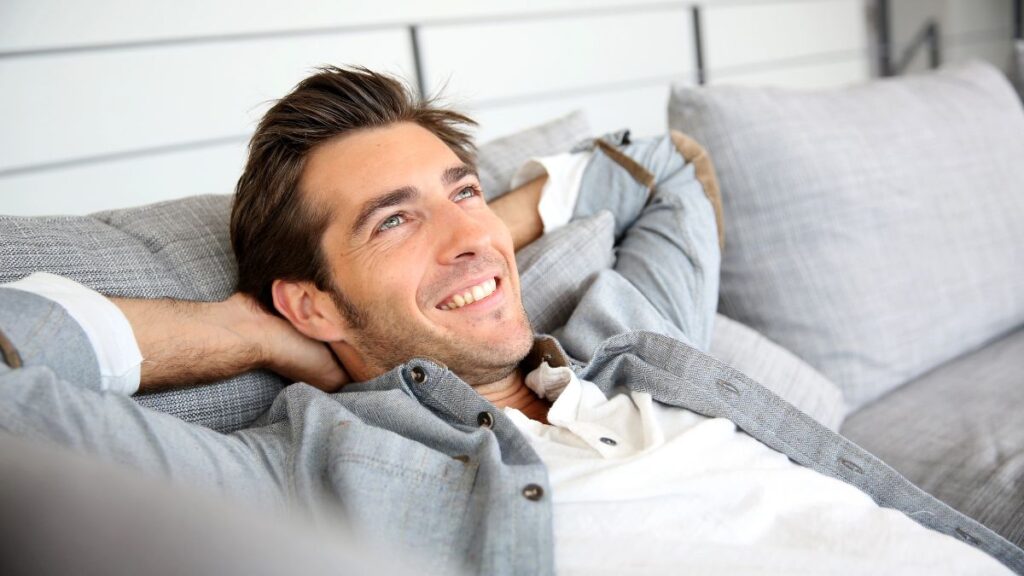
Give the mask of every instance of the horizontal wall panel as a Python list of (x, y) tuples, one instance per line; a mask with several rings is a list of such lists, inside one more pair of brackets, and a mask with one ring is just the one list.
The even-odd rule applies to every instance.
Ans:
[(370, 32), (171, 46), (0, 59), (0, 74), (6, 88), (0, 92), (0, 172), (37, 165), (234, 136), (249, 134), (271, 100), (281, 97), (318, 64), (360, 63), (412, 77), (412, 59), (408, 32), (403, 29)]
[(811, 89), (836, 87), (865, 82), (871, 78), (871, 66), (867, 57), (858, 59), (793, 66), (767, 68), (751, 72), (732, 74), (712, 75), (709, 79), (709, 84), (719, 84), (757, 86), (773, 86), (789, 88)]
[(681, 75), (694, 69), (692, 26), (688, 8), (642, 10), (621, 14), (463, 25), (425, 26), (421, 31), (423, 61), (428, 85), (435, 89), (444, 86), (446, 94), (472, 105), (480, 103), (511, 104), (525, 96), (546, 95), (611, 82), (624, 85)]
[(644, 86), (622, 90), (594, 91), (594, 93), (547, 99), (511, 105), (489, 107), (467, 110), (481, 125), (476, 138), (480, 143), (558, 118), (575, 110), (583, 110), (594, 133), (599, 134), (627, 128), (637, 137), (664, 133), (667, 128), (667, 106), (670, 84), (667, 80), (664, 84)]
[(841, 53), (857, 53), (866, 50), (868, 45), (867, 19), (863, 0), (825, 0), (815, 1), (745, 4), (707, 7), (703, 12), (703, 36), (705, 40), (705, 63), (712, 76), (716, 71), (735, 67), (747, 67), (752, 64), (800, 58), (818, 54)]
[(346, 2), (334, 0), (291, 0), (287, 2), (254, 2), (250, 0), (219, 0), (212, 2), (197, 0), (156, 1), (120, 0), (96, 0), (88, 2), (69, 2), (65, 0), (4, 0), (0, 5), (0, 52), (48, 49), (65, 47), (173, 40), (243, 34), (261, 34), (338, 27), (351, 27), (438, 22), (455, 20), (520, 17), (540, 17), (576, 11), (626, 10), (645, 5), (665, 5), (673, 2), (638, 2), (634, 0), (519, 0), (513, 4), (505, 0), (447, 0), (443, 2), (424, 2), (420, 0), (380, 0), (373, 2)]
[(58, 214), (86, 214), (101, 210), (133, 206), (198, 194), (231, 194), (244, 166), (246, 152), (245, 143), (228, 145), (63, 168), (0, 178), (0, 214), (29, 215)]

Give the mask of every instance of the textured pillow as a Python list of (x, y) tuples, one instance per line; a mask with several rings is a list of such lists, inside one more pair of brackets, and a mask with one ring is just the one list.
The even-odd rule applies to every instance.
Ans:
[(1024, 235), (1024, 121), (1021, 103), (1003, 75), (989, 65), (974, 63), (964, 67), (841, 89), (803, 92), (764, 88), (676, 86), (670, 98), (670, 125), (700, 141), (714, 159), (721, 186), (728, 239), (723, 257), (719, 312), (747, 324), (806, 360), (842, 388), (847, 402), (853, 409), (943, 362), (979, 346), (1024, 322), (1024, 267), (1020, 266)]
[(709, 353), (753, 379), (819, 422), (837, 432), (846, 414), (846, 410), (842, 394), (838, 387), (797, 356), (742, 323), (718, 314), (715, 321)]
[[(86, 216), (0, 217), (0, 283), (15, 280), (36, 271), (46, 271), (65, 276), (112, 296), (152, 298), (165, 297), (189, 300), (219, 300), (227, 297), (235, 284), (237, 272), (228, 239), (229, 196), (198, 196), (168, 202)], [(135, 396), (141, 404), (217, 430), (227, 431), (244, 427), (266, 410), (284, 384), (284, 380), (268, 372), (256, 371), (210, 385)]]
[[(228, 226), (231, 195), (194, 197), (86, 216), (0, 217), (0, 283), (16, 280), (37, 270), (67, 276), (110, 296), (214, 301), (226, 298), (236, 285), (237, 268), (230, 248)], [(141, 404), (220, 431), (230, 431), (247, 426), (267, 409), (286, 382), (270, 372), (256, 371), (210, 385), (135, 396)], [(579, 225), (585, 232), (580, 244), (562, 245), (556, 240), (538, 241), (524, 266), (524, 291), (534, 278), (548, 277), (553, 285), (567, 289), (567, 294), (548, 303), (542, 299), (550, 290), (531, 291), (524, 303), (542, 328), (557, 320), (574, 293), (572, 288), (594, 265), (604, 265), (602, 223), (598, 217)], [(583, 116), (578, 113), (482, 146), (479, 151), (480, 175), (496, 192), (505, 193), (513, 168), (529, 157), (566, 150), (590, 134)], [(577, 253), (589, 255), (584, 258), (572, 258)]]
[(576, 307), (592, 275), (613, 265), (615, 260), (614, 247), (614, 217), (609, 211), (601, 211), (591, 217), (570, 222), (525, 247), (515, 255), (521, 278), (523, 304), (534, 330), (539, 333), (549, 333), (565, 324)]

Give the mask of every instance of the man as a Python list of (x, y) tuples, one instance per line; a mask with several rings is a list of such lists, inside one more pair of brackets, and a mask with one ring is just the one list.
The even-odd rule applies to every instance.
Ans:
[[(710, 183), (699, 148), (680, 134), (644, 142), (597, 140), (578, 153), (538, 160), (542, 170), (522, 174), (527, 183), (488, 206), (476, 179), (466, 117), (415, 100), (396, 81), (365, 69), (329, 69), (307, 79), (267, 113), (253, 138), (232, 216), (232, 241), (239, 267), (239, 295), (215, 304), (105, 299), (59, 279), (34, 277), (0, 292), (0, 311), (17, 308), (23, 321), (0, 321), (14, 351), (44, 348), (40, 334), (57, 334), (63, 354), (0, 373), (0, 426), (15, 433), (59, 440), (134, 466), (255, 500), (297, 504), (330, 514), (337, 502), (355, 527), (430, 558), (429, 572), (461, 568), (488, 574), (592, 573), (708, 571), (791, 573), (795, 571), (1004, 572), (998, 561), (1024, 571), (1024, 552), (923, 493), (864, 451), (825, 429), (749, 379), (706, 355), (717, 297), (719, 251)], [(615, 215), (616, 264), (593, 277), (557, 339), (533, 334), (524, 309), (514, 250), (568, 220), (593, 215), (606, 208)], [(226, 436), (139, 408), (121, 392), (226, 376), (266, 366), (305, 383), (287, 387), (255, 427)], [(82, 389), (97, 381), (107, 392)], [(79, 308), (68, 295), (92, 302)]]

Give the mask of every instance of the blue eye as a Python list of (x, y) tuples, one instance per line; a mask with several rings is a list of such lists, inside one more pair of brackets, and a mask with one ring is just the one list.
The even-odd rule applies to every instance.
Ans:
[(467, 186), (462, 189), (456, 194), (456, 200), (460, 200), (468, 198), (475, 196), (479, 194), (479, 190), (473, 186)]
[(378, 228), (378, 231), (382, 232), (396, 227), (400, 225), (404, 222), (404, 217), (400, 215), (396, 214), (389, 217), (382, 222)]

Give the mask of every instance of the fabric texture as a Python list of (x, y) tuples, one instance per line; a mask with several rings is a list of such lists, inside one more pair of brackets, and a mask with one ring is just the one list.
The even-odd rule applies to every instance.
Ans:
[[(222, 300), (230, 294), (236, 282), (237, 271), (228, 240), (228, 221), (231, 197), (208, 195), (85, 216), (22, 217), (0, 216), (0, 283), (16, 280), (36, 271), (45, 271), (67, 277), (108, 296), (197, 300)], [(267, 409), (285, 383), (280, 377), (266, 371), (255, 371), (206, 386), (193, 387), (135, 396), (138, 403), (220, 431), (228, 431), (246, 426)]]
[(610, 212), (601, 211), (591, 217), (573, 221), (551, 233), (546, 234), (517, 253), (516, 259), (523, 288), (522, 299), (534, 330), (539, 333), (548, 333), (565, 324), (595, 274), (614, 265), (614, 218)]
[(836, 385), (794, 354), (747, 326), (717, 313), (709, 353), (761, 383), (767, 388), (832, 430), (838, 430), (846, 414), (846, 409), (842, 393)]
[[(506, 406), (504, 412), (526, 436), (548, 470), (554, 518), (556, 572), (573, 575), (601, 574), (613, 566), (616, 574), (668, 574), (702, 572), (697, 567), (712, 568), (715, 574), (771, 576), (806, 573), (808, 565), (818, 574), (859, 576), (876, 573), (929, 576), (939, 573), (962, 574), (992, 574), (1006, 571), (993, 560), (959, 541), (921, 527), (905, 515), (883, 508), (852, 486), (803, 467), (741, 431), (728, 419), (703, 417), (691, 411), (654, 402), (650, 394), (634, 391), (606, 397), (596, 385), (576, 377), (569, 368), (549, 368), (545, 362), (527, 376), (527, 385), (555, 401), (547, 415), (548, 425), (528, 418), (518, 410)], [(595, 546), (594, 542), (615, 542), (609, 546)], [(610, 526), (632, 527), (615, 531)]]
[(1019, 409), (1024, 403), (1024, 329), (1020, 329), (975, 352), (941, 366), (849, 416), (842, 427), (842, 433), (892, 466), (913, 482), (958, 510), (980, 521), (1013, 542), (1024, 543), (1024, 417)]
[(726, 234), (719, 311), (748, 325), (798, 355), (842, 388), (850, 408), (857, 408), (897, 386), (1024, 323), (1024, 268), (1019, 265), (1024, 238), (1024, 114), (1021, 103), (1001, 72), (985, 64), (975, 63), (931, 74), (880, 81), (841, 89), (798, 92), (772, 88), (675, 86), (670, 101), (670, 125), (702, 142), (714, 160), (722, 192)]

